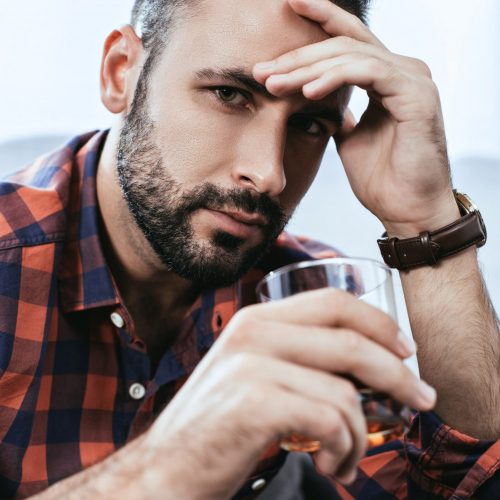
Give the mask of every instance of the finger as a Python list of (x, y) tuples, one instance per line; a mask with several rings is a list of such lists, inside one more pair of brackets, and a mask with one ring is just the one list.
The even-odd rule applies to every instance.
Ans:
[(382, 43), (359, 18), (336, 5), (329, 0), (288, 0), (291, 7), (296, 13), (320, 24), (324, 31), (332, 36), (337, 36), (342, 35), (382, 47), (385, 47)]
[(277, 74), (272, 74), (265, 82), (267, 89), (273, 94), (277, 96), (286, 96), (302, 91), (303, 86), (311, 82), (320, 78), (324, 74), (338, 66), (342, 66), (362, 59), (364, 55), (351, 53), (328, 59), (321, 60), (309, 66), (301, 67), (287, 73)]
[(351, 436), (351, 451), (342, 464), (342, 469), (351, 470), (364, 455), (367, 443), (367, 431), (366, 422), (362, 410), (359, 394), (353, 384), (344, 378), (314, 369), (298, 365), (279, 359), (245, 354), (245, 361), (248, 365), (248, 377), (254, 377), (262, 380), (263, 387), (267, 387), (271, 384), (278, 386), (307, 398), (311, 398), (333, 406), (338, 410), (349, 428)]
[[(382, 330), (364, 335), (355, 330), (337, 327), (333, 328), (310, 326), (305, 327), (301, 325), (284, 323), (276, 320), (272, 321), (267, 320), (255, 322), (246, 333), (233, 332), (232, 338), (225, 341), (234, 345), (234, 350), (242, 349), (248, 351), (270, 354), (299, 363), (331, 371), (343, 371), (334, 362), (334, 358), (329, 351), (343, 347), (344, 337), (353, 336), (352, 344), (358, 342), (358, 338), (366, 338), (388, 350), (401, 359), (407, 358), (409, 349), (400, 343), (399, 336), (404, 334), (398, 330), (396, 335)], [(268, 335), (262, 335), (262, 331), (267, 331)], [(314, 345), (309, 345), (314, 338)]]
[(330, 404), (296, 394), (285, 389), (278, 391), (273, 391), (266, 400), (266, 419), (271, 419), (271, 425), (275, 425), (275, 436), (279, 439), (288, 435), (293, 431), (312, 439), (320, 441), (322, 450), (328, 451), (330, 458), (329, 462), (323, 464), (325, 474), (334, 474), (348, 458), (352, 452), (352, 438), (349, 426), (339, 411)]
[[(352, 383), (340, 377), (268, 357), (240, 352), (231, 356), (227, 356), (217, 363), (218, 369), (223, 378), (238, 388), (238, 411), (254, 425), (257, 415), (259, 428), (268, 439), (277, 439), (294, 431), (321, 442), (322, 449), (329, 449), (342, 469), (353, 469), (364, 454), (367, 444), (367, 429), (358, 394)], [(347, 432), (347, 436), (338, 437), (339, 427), (343, 427), (342, 433)], [(318, 410), (317, 414), (309, 412), (315, 405)]]
[(397, 324), (390, 316), (379, 309), (358, 299), (353, 295), (345, 291), (332, 288), (325, 288), (304, 292), (281, 300), (258, 305), (243, 309), (238, 314), (238, 320), (248, 321), (252, 322), (256, 319), (273, 322), (282, 318), (287, 323), (323, 327), (340, 327), (356, 331), (404, 357), (410, 356), (415, 353), (415, 345), (401, 333)]
[(400, 402), (421, 411), (426, 411), (432, 408), (435, 402), (435, 391), (413, 374), (405, 365), (400, 358), (377, 343), (352, 330), (300, 326), (278, 322), (254, 322), (254, 328), (243, 334), (234, 333), (223, 340), (225, 354), (233, 352), (242, 352), (267, 357), (272, 357), (325, 372), (352, 376), (366, 386), (381, 392), (387, 393)]
[(351, 54), (361, 54), (383, 60), (398, 66), (409, 73), (425, 77), (432, 78), (431, 70), (426, 63), (418, 59), (393, 53), (387, 49), (344, 36), (339, 36), (292, 50), (270, 61), (255, 64), (253, 70), (254, 77), (260, 82), (264, 84), (270, 75), (284, 75), (301, 68), (307, 67), (319, 62), (334, 58)]
[(280, 74), (287, 73), (302, 67), (311, 65), (322, 60), (353, 53), (361, 53), (375, 57), (398, 57), (388, 51), (373, 45), (350, 38), (342, 36), (332, 38), (295, 49), (284, 54), (271, 61), (254, 65), (255, 73), (258, 77), (260, 81), (271, 74)]
[(325, 72), (321, 77), (307, 84), (303, 88), (303, 93), (306, 98), (313, 100), (320, 100), (345, 85), (354, 85), (367, 90), (372, 90), (385, 97), (400, 95), (404, 93), (410, 95), (410, 86), (412, 83), (402, 69), (390, 62), (375, 58), (369, 57), (338, 65), (334, 68)]

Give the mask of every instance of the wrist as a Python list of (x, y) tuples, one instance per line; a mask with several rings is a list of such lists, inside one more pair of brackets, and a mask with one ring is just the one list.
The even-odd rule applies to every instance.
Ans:
[[(390, 267), (405, 270), (421, 266), (435, 266), (441, 260), (459, 253), (472, 246), (480, 247), (486, 243), (487, 233), (484, 222), (478, 209), (470, 198), (465, 194), (454, 190), (453, 195), (456, 201), (453, 210), (435, 211), (435, 217), (426, 219), (424, 223), (399, 226), (388, 224), (386, 233), (377, 241), (385, 263)], [(407, 235), (408, 230), (414, 234)]]
[[(142, 437), (134, 455), (134, 460), (141, 464), (139, 466), (140, 471), (138, 485), (142, 498), (155, 499), (165, 498), (167, 491), (169, 498), (175, 498), (180, 500), (190, 498), (189, 493), (183, 490), (186, 486), (186, 482), (180, 469), (182, 459), (180, 455), (163, 449), (159, 450), (158, 443), (154, 444), (148, 435), (148, 430)], [(160, 457), (176, 457), (175, 460), (168, 460), (168, 463), (163, 462)]]
[(429, 216), (405, 221), (382, 221), (383, 224), (389, 238), (395, 237), (400, 239), (404, 239), (414, 237), (425, 231), (432, 232), (444, 227), (453, 222), (461, 218), (461, 214), (459, 208), (453, 197), (450, 202), (436, 209), (433, 214)]

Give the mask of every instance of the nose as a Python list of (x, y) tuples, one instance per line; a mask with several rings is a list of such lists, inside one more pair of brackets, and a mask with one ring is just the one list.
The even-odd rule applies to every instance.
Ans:
[(266, 194), (271, 197), (276, 197), (282, 193), (286, 185), (286, 178), (284, 168), (284, 159), (286, 136), (286, 125), (284, 130), (281, 125), (271, 125), (268, 121), (267, 124), (261, 124), (246, 131), (245, 136), (240, 138), (240, 146), (238, 150), (238, 159), (232, 171), (233, 181), (240, 187), (253, 190), (259, 193)]

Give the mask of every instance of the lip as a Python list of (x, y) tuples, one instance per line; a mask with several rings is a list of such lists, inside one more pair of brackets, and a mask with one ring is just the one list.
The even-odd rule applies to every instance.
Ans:
[(231, 212), (207, 209), (203, 209), (211, 218), (215, 226), (230, 234), (243, 239), (247, 239), (254, 238), (261, 234), (261, 226), (265, 225), (265, 221), (261, 216), (246, 214), (239, 212)]
[(224, 214), (234, 219), (239, 222), (249, 225), (254, 225), (263, 226), (266, 224), (266, 220), (261, 216), (257, 214), (248, 214), (243, 212), (231, 211), (221, 211), (223, 210), (217, 211)]

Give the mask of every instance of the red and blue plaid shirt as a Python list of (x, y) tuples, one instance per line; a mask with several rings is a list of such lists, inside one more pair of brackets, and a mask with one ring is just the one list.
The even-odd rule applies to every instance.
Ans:
[[(75, 138), (61, 149), (40, 158), (30, 167), (0, 183), (0, 498), (27, 497), (103, 459), (144, 431), (176, 393), (240, 306), (255, 301), (255, 284), (270, 270), (295, 261), (335, 255), (335, 251), (304, 238), (281, 235), (266, 259), (234, 286), (205, 292), (196, 302), (183, 323), (175, 342), (162, 358), (156, 372), (152, 373), (144, 343), (136, 336), (132, 319), (124, 305), (105, 260), (99, 238), (99, 213), (96, 196), (96, 168), (107, 133), (97, 132)], [(497, 473), (500, 460), (500, 443), (482, 441), (468, 437), (440, 422), (433, 413), (417, 415), (406, 437), (372, 450), (360, 463), (357, 481), (347, 489), (332, 481), (341, 498), (471, 498), (500, 497), (500, 479)], [(257, 468), (238, 493), (237, 498), (249, 498), (256, 495), (251, 487), (270, 480), (282, 466), (287, 454), (275, 446), (265, 452)]]

